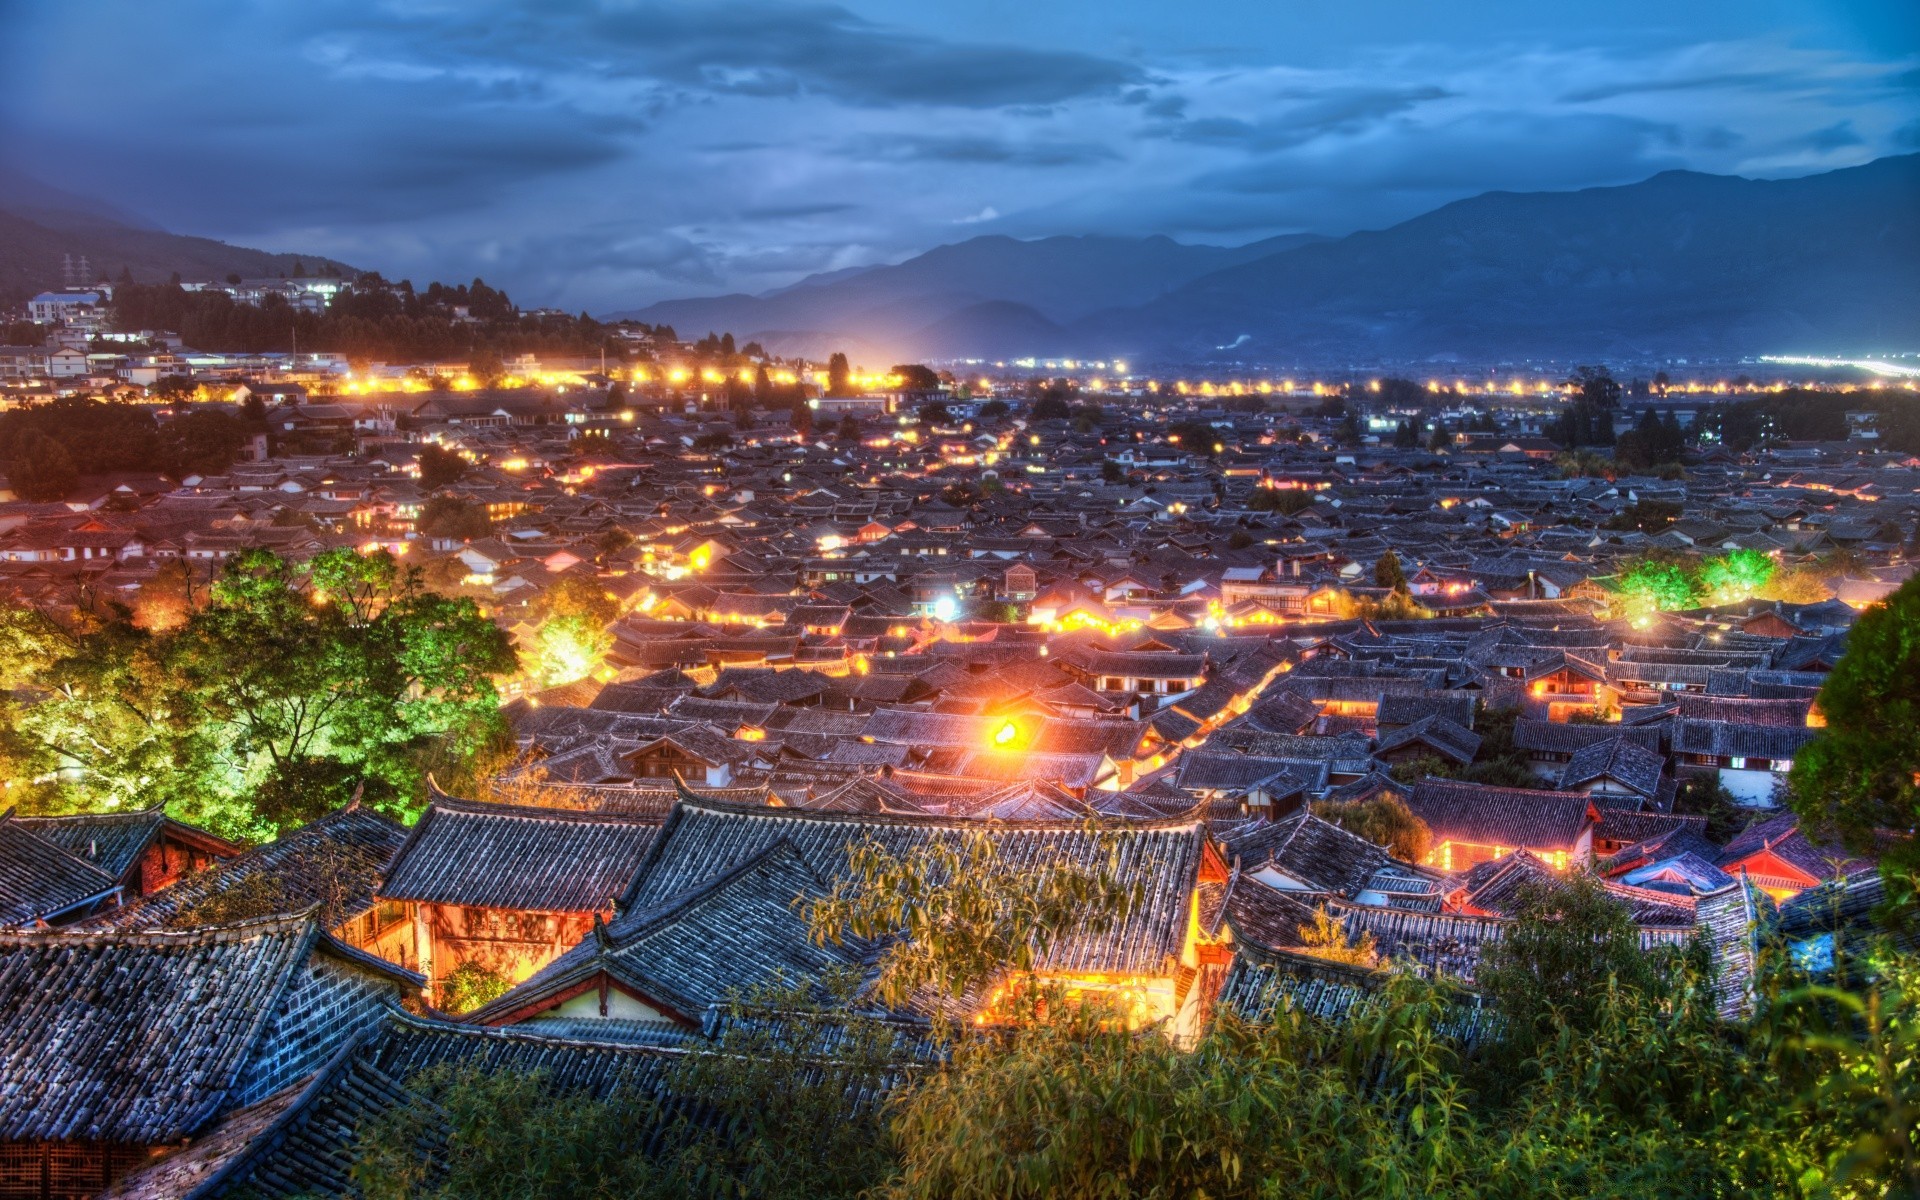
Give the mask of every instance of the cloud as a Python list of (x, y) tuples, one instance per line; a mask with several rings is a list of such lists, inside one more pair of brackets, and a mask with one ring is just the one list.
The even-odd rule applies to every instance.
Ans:
[(967, 225), (989, 222), (998, 219), (1001, 214), (993, 206), (986, 206), (973, 215), (956, 218), (953, 223), (957, 225)]
[(1353, 135), (1427, 103), (1449, 98), (1453, 93), (1435, 84), (1393, 88), (1338, 87), (1323, 89), (1289, 88), (1274, 95), (1280, 106), (1273, 115), (1256, 120), (1227, 116), (1209, 116), (1178, 121), (1156, 130), (1160, 135), (1201, 144), (1237, 147), (1251, 151), (1265, 151), (1302, 145), (1328, 135)]
[(1805, 143), (1819, 153), (1828, 153), (1840, 149), (1864, 144), (1864, 140), (1855, 129), (1852, 120), (1842, 120), (1806, 136)]
[(1036, 140), (980, 135), (916, 135), (906, 133), (865, 137), (846, 144), (842, 152), (853, 158), (882, 162), (993, 165), (1033, 168), (1048, 168), (1078, 166), (1119, 159), (1119, 153), (1107, 146), (1086, 142)]

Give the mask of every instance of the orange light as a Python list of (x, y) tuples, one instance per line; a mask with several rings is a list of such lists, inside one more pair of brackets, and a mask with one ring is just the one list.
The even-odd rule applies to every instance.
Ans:
[(1017, 726), (1013, 721), (1008, 721), (999, 728), (993, 735), (993, 740), (996, 746), (1006, 746), (1017, 738), (1019, 731)]

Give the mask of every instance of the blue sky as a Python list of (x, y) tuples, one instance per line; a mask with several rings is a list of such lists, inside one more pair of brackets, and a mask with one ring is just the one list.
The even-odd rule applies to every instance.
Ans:
[(1910, 0), (1636, 0), (1470, 3), (1465, 0), (918, 0), (914, 3), (622, 2), (615, 0), (165, 0), (0, 0), (0, 160), (47, 182), (105, 197), (176, 230), (271, 248), (322, 253), (418, 281), (483, 275), (525, 302), (604, 310), (670, 297), (776, 287), (810, 272), (887, 261), (976, 234), (1159, 234), (1229, 244), (1279, 233), (1380, 227), (1480, 190), (1561, 189), (1630, 182), (1670, 167), (1778, 177), (1920, 150), (1920, 20)]

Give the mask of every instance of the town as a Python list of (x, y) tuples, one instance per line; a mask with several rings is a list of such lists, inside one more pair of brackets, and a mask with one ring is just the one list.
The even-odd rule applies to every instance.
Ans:
[[(305, 273), (289, 279), (81, 287), (34, 296), (0, 353), (0, 582), (6, 811), (0, 825), (0, 1196), (374, 1195), (399, 1146), (457, 1144), (512, 1073), (532, 1071), (685, 1171), (700, 1147), (742, 1172), (752, 1135), (803, 1195), (807, 1154), (745, 1118), (776, 1087), (859, 1143), (837, 1147), (874, 1176), (876, 1110), (818, 1062), (865, 1074), (856, 1092), (937, 1104), (941, 1070), (982, 1091), (981, 1032), (1045, 1026), (1063, 1006), (1098, 1015), (1130, 1055), (1220, 1053), (1222, 1031), (1309, 1019), (1345, 1037), (1424, 986), (1441, 1037), (1458, 1047), (1520, 1040), (1529, 978), (1549, 1025), (1655, 961), (1689, 989), (1658, 1000), (1717, 1030), (1780, 1012), (1781, 971), (1840, 986), (1887, 893), (1876, 844), (1803, 819), (1850, 702), (1911, 723), (1914, 676), (1848, 700), (1833, 681), (1871, 621), (1912, 670), (1920, 568), (1920, 399), (1895, 377), (1844, 383), (1513, 365), (1467, 378), (1151, 378), (1120, 362), (864, 364), (779, 357), (733, 336), (520, 310), (484, 283), (427, 289)], [(325, 348), (356, 305), (472, 336), (480, 350), (372, 357)], [(1541, 957), (1543, 930), (1577, 915), (1599, 977)], [(292, 318), (237, 350), (147, 323), (183, 313), (202, 329)], [(702, 1076), (705, 1062), (763, 1061), (788, 1076)], [(1662, 1096), (1684, 1123), (1711, 1105)]]

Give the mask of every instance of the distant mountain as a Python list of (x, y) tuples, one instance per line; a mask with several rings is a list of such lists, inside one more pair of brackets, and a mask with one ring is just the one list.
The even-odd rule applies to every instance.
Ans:
[(1564, 193), (1491, 193), (1451, 204), (1393, 227), (1292, 250), (1205, 275), (1139, 307), (1096, 314), (1071, 328), (1065, 341), (1083, 355), (1120, 354), (1137, 361), (1325, 362), (1522, 356), (1649, 357), (1785, 353), (1853, 353), (1920, 348), (1920, 154), (1797, 179), (1765, 181), (1674, 171), (1637, 184)]
[(1166, 238), (1057, 237), (1028, 242), (990, 236), (943, 246), (899, 264), (812, 277), (779, 292), (662, 303), (627, 315), (673, 325), (683, 336), (728, 330), (778, 352), (818, 355), (844, 348), (860, 359), (1061, 356), (1167, 363), (1323, 364), (1551, 357), (1638, 359), (1778, 353), (1853, 354), (1920, 347), (1920, 154), (1796, 179), (1769, 181), (1671, 171), (1632, 185), (1555, 193), (1487, 193), (1387, 228), (1328, 240), (1301, 235), (1233, 249), (1178, 244)]
[(125, 267), (138, 282), (163, 282), (177, 272), (186, 280), (220, 279), (230, 274), (256, 278), (290, 275), (298, 261), (311, 273), (328, 264), (351, 276), (358, 269), (316, 255), (280, 254), (234, 246), (211, 239), (173, 234), (105, 202), (63, 191), (11, 172), (0, 172), (0, 303), (17, 303), (37, 292), (63, 285), (65, 256), (86, 257), (91, 274), (116, 279)]
[(864, 348), (869, 357), (954, 357), (991, 344), (1003, 354), (1052, 354), (1060, 325), (1084, 319), (1108, 305), (1140, 305), (1205, 274), (1318, 240), (1311, 235), (1292, 235), (1234, 248), (1181, 244), (1169, 238), (1055, 237), (1029, 241), (991, 235), (937, 248), (900, 264), (825, 273), (770, 293), (672, 301), (610, 315), (672, 326), (683, 337), (730, 330), (740, 341), (756, 340), (778, 353), (823, 355), (832, 350)]

